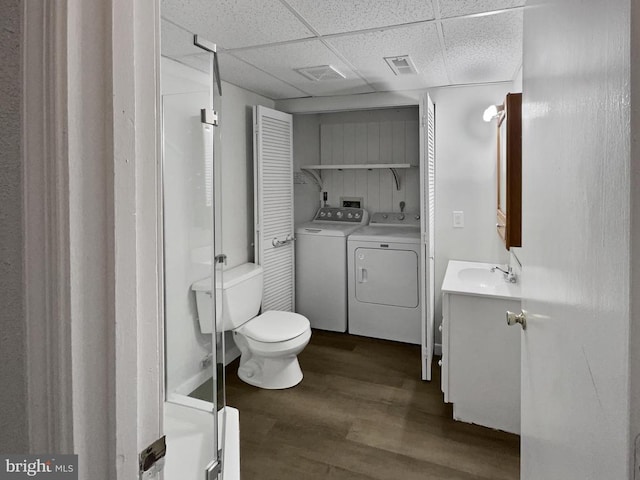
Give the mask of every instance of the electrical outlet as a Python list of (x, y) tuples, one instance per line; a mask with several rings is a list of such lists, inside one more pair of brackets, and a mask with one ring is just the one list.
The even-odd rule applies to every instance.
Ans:
[(453, 211), (453, 227), (456, 228), (464, 228), (464, 212), (462, 211)]

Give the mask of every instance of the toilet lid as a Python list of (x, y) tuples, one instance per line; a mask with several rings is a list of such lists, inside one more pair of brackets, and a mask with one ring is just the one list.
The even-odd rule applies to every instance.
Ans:
[(276, 311), (267, 311), (246, 323), (241, 329), (241, 333), (256, 341), (268, 343), (274, 343), (281, 342), (298, 337), (310, 328), (310, 324), (307, 318), (297, 313)]

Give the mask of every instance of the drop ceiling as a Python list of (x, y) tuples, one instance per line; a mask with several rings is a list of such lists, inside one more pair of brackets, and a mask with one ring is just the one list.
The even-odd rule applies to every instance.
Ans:
[[(221, 79), (275, 100), (282, 99), (421, 89), (439, 86), (512, 81), (522, 64), (522, 11), (526, 0), (162, 0), (162, 55), (203, 70), (208, 69), (208, 57), (192, 44), (192, 34), (198, 34), (218, 45)], [(329, 64), (340, 72), (345, 78), (314, 82), (295, 70)], [(415, 75), (395, 76), (384, 57), (395, 57), (409, 55), (419, 72)]]

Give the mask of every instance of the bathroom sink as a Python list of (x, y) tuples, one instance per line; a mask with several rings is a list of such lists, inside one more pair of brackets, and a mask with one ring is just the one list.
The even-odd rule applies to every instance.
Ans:
[(482, 296), (486, 296), (504, 298), (520, 298), (520, 282), (512, 283), (506, 280), (503, 273), (499, 270), (491, 271), (496, 264), (477, 262), (457, 261), (451, 260), (448, 264), (441, 290), (444, 293), (459, 293)]
[(489, 268), (479, 268), (474, 267), (470, 268), (465, 268), (458, 271), (458, 276), (461, 281), (472, 283), (484, 288), (489, 288), (505, 282), (502, 272), (496, 271), (492, 272)]

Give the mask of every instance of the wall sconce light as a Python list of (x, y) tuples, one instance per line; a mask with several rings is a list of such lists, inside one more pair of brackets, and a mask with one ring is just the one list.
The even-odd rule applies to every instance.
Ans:
[(504, 105), (491, 105), (484, 111), (483, 116), (483, 120), (486, 122), (490, 122), (495, 119), (499, 117), (499, 116), (504, 110)]

